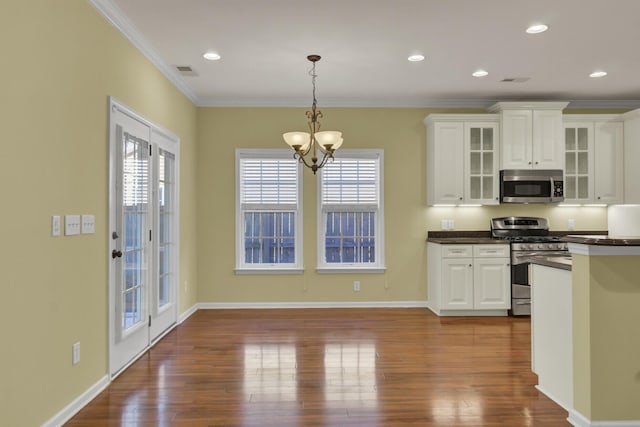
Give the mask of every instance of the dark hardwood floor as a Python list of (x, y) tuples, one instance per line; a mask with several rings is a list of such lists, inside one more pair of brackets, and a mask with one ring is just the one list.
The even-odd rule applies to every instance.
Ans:
[(568, 427), (567, 412), (535, 389), (536, 377), (530, 370), (530, 324), (528, 319), (508, 318), (439, 318), (426, 309), (290, 309), (286, 310), (200, 310), (169, 334), (122, 374), (101, 394), (69, 421), (68, 426), (459, 426), (515, 427), (528, 426)]

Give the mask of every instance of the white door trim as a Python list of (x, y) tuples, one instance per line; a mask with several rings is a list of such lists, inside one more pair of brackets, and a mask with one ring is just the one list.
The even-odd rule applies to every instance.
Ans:
[[(148, 346), (131, 361), (127, 363), (116, 372), (113, 372), (113, 345), (116, 332), (114, 328), (114, 311), (115, 303), (112, 288), (115, 279), (116, 269), (114, 263), (109, 262), (108, 275), (108, 314), (107, 318), (108, 326), (107, 346), (108, 374), (111, 379), (117, 376), (169, 331), (176, 326), (180, 301), (179, 285), (180, 281), (180, 234), (179, 230), (180, 218), (179, 212), (180, 176), (180, 140), (176, 135), (147, 119), (113, 97), (108, 97), (108, 137), (109, 169), (108, 216), (107, 255), (111, 262), (111, 251), (113, 247), (112, 231), (115, 229), (117, 216), (116, 211), (117, 200), (115, 191), (117, 168), (114, 144), (111, 142), (114, 137), (115, 126), (113, 113), (118, 112), (149, 127), (149, 144), (157, 151), (158, 145), (175, 155), (176, 220), (175, 235), (176, 248), (173, 263), (175, 267), (175, 285), (173, 291), (176, 305), (171, 309), (175, 312), (175, 322), (168, 328), (158, 333), (156, 337), (150, 336)], [(154, 264), (153, 268), (158, 268)]]

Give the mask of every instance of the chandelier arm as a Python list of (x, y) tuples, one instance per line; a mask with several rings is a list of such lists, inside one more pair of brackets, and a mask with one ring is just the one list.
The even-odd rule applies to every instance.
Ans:
[(304, 156), (300, 155), (299, 152), (295, 152), (297, 153), (294, 153), (293, 157), (299, 161), (299, 162), (304, 164), (307, 168), (313, 168), (313, 164), (309, 164)]

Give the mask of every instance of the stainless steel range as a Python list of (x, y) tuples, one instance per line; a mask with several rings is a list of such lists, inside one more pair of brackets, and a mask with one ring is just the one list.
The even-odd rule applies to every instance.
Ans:
[(567, 243), (559, 241), (560, 237), (549, 235), (549, 226), (547, 218), (529, 217), (502, 217), (491, 219), (491, 229), (492, 237), (510, 240), (511, 252), (511, 289), (512, 301), (510, 314), (514, 316), (531, 315), (531, 289), (529, 279), (529, 260), (532, 255), (553, 255), (568, 254)]

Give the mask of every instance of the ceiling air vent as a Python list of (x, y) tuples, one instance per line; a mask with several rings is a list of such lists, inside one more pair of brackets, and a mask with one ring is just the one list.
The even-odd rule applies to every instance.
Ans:
[(530, 77), (512, 77), (508, 78), (501, 79), (500, 82), (515, 83), (522, 83), (527, 81), (530, 80)]
[(191, 66), (176, 66), (176, 69), (184, 76), (197, 76), (198, 74), (193, 70)]

